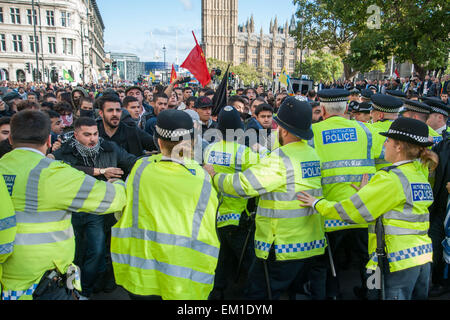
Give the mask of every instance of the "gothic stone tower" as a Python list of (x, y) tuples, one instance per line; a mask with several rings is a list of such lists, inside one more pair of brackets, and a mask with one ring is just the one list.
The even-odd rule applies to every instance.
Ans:
[(236, 45), (238, 29), (238, 0), (202, 0), (202, 43), (203, 49), (207, 58), (212, 57), (224, 61), (232, 62), (236, 59), (237, 53), (237, 49)]

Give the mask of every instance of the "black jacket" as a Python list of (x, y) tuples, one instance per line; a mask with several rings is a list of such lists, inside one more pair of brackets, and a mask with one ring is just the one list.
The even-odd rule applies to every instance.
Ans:
[(128, 152), (138, 157), (145, 155), (144, 150), (148, 151), (152, 151), (157, 150), (152, 136), (146, 132), (140, 129), (135, 126), (130, 126), (124, 123), (120, 122), (118, 129), (115, 134), (111, 137), (108, 136), (105, 131), (102, 119), (98, 119), (97, 122), (99, 132), (99, 136), (103, 138), (107, 141), (111, 141), (116, 143), (119, 146), (124, 149)]
[(450, 181), (450, 138), (448, 135), (446, 138), (431, 149), (438, 154), (439, 158), (439, 163), (435, 173), (435, 183), (433, 188), (434, 200), (433, 204), (429, 207), (430, 215), (430, 223), (435, 220), (439, 221), (438, 222), (442, 221), (442, 226), (445, 219), (446, 213), (446, 209), (448, 198), (448, 192), (446, 188), (446, 184)]
[[(123, 180), (129, 174), (137, 159), (137, 157), (128, 153), (123, 149), (117, 146), (114, 142), (102, 141), (101, 146), (102, 149), (95, 161), (94, 167), (86, 167), (82, 157), (76, 149), (70, 145), (72, 140), (70, 140), (61, 146), (62, 147), (53, 153), (56, 160), (60, 160), (79, 170), (83, 171), (87, 174), (93, 176), (94, 168), (106, 168), (113, 167), (122, 169), (124, 172)], [(107, 180), (103, 175), (96, 178), (102, 180)]]

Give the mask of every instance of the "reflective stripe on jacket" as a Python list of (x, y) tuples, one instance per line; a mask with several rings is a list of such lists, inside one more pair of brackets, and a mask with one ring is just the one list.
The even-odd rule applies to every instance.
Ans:
[(215, 221), (218, 204), (217, 193), (212, 186), (210, 176), (194, 161), (187, 160), (183, 163), (178, 163), (157, 155), (152, 157), (138, 160), (127, 180), (127, 202), (122, 216), (112, 230), (111, 253), (116, 282), (130, 292), (137, 295), (158, 295), (164, 299), (175, 300), (206, 299), (212, 289), (219, 250), (219, 243), (216, 232)]
[(125, 187), (119, 182), (112, 184), (97, 180), (61, 162), (48, 159), (32, 151), (16, 149), (5, 155), (0, 161), (0, 171), (5, 179), (8, 179), (11, 196), (14, 206), (17, 229), (15, 237), (13, 252), (9, 258), (3, 263), (3, 290), (29, 293), (34, 284), (38, 283), (46, 271), (57, 268), (63, 274), (73, 261), (75, 250), (74, 235), (70, 217), (72, 212), (88, 212), (96, 214), (105, 214), (121, 211), (125, 204)]
[[(347, 198), (356, 193), (356, 190), (350, 185), (354, 184), (358, 186), (362, 179), (363, 174), (369, 174), (370, 179), (375, 172), (375, 162), (373, 156), (373, 136), (367, 125), (361, 122), (349, 120), (339, 116), (335, 116), (327, 119), (312, 126), (314, 134), (313, 140), (315, 149), (321, 161), (323, 195), (327, 200), (334, 201), (339, 201)], [(352, 228), (361, 228), (368, 227), (366, 223), (354, 225), (339, 220), (325, 219), (325, 230), (328, 232)]]
[(377, 264), (376, 247), (375, 220), (381, 215), (385, 233), (386, 252), (389, 263), (390, 271), (393, 272), (424, 264), (432, 260), (432, 249), (431, 240), (428, 236), (429, 222), (428, 208), (433, 201), (433, 195), (431, 187), (427, 180), (423, 175), (420, 163), (414, 161), (399, 166), (387, 172), (382, 170), (377, 172), (369, 184), (351, 197), (338, 203), (321, 200), (316, 204), (316, 208), (320, 213), (328, 218), (338, 219), (350, 223), (369, 223), (369, 254), (371, 258), (366, 267), (374, 270)]
[(326, 245), (324, 234), (324, 222), (320, 215), (310, 208), (300, 208), (296, 196), (302, 190), (318, 197), (322, 196), (320, 168), (320, 161), (315, 151), (307, 145), (307, 141), (300, 141), (283, 146), (275, 150), (268, 156), (261, 160), (259, 164), (252, 166), (246, 171), (233, 174), (215, 174), (214, 179), (214, 185), (222, 192), (235, 196), (246, 198), (260, 196), (256, 216), (255, 247), (256, 256), (266, 260), (273, 245), (277, 260), (287, 260), (302, 259), (322, 254)]
[[(259, 155), (253, 152), (249, 148), (244, 145), (239, 144), (235, 142), (228, 142), (224, 140), (210, 145), (205, 152), (204, 161), (205, 163), (213, 165), (215, 171), (219, 173), (227, 173), (227, 174), (245, 171), (245, 170), (259, 162)], [(246, 209), (247, 203), (247, 199), (227, 194), (222, 192), (223, 197), (224, 197), (219, 209), (219, 213), (217, 217), (217, 226), (222, 227), (230, 225), (239, 225), (241, 214)]]

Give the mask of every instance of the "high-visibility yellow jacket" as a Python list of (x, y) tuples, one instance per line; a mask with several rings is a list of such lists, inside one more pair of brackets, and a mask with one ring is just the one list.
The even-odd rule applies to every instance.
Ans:
[[(375, 172), (375, 164), (373, 154), (373, 136), (367, 125), (361, 122), (345, 119), (344, 117), (334, 116), (318, 123), (312, 125), (314, 136), (313, 141), (315, 149), (320, 159), (321, 164), (323, 195), (327, 200), (334, 201), (339, 201), (347, 198), (357, 192), (350, 184), (359, 185), (362, 179), (363, 174), (369, 174), (370, 178)], [(335, 220), (325, 219), (325, 231), (330, 232), (344, 229), (368, 227), (366, 224), (354, 225), (348, 224), (340, 220)]]
[[(222, 173), (233, 174), (237, 172), (241, 172), (246, 170), (252, 165), (259, 163), (259, 154), (255, 153), (249, 148), (244, 145), (229, 141), (223, 140), (209, 145), (205, 152), (204, 160), (206, 164), (211, 164), (216, 172)], [(223, 197), (223, 201), (220, 206), (219, 210), (219, 214), (217, 218), (217, 227), (222, 227), (232, 225), (238, 226), (240, 221), (241, 213), (245, 211), (247, 206), (247, 199), (242, 198), (224, 193), (222, 193)]]
[(217, 236), (215, 223), (218, 204), (217, 193), (211, 184), (211, 178), (196, 161), (185, 159), (183, 163), (160, 156), (139, 159), (127, 179), (127, 202), (122, 216), (112, 229), (111, 254), (116, 282), (130, 292), (137, 295), (157, 295), (166, 300), (206, 300), (213, 287), (214, 277), (220, 245)]
[[(432, 139), (434, 144), (435, 145), (442, 141), (443, 140), (443, 136), (438, 133), (433, 129), (429, 126), (428, 125), (429, 129), (429, 135)], [(432, 147), (433, 146), (429, 147), (432, 148)]]
[[(16, 226), (16, 221), (13, 204), (8, 190), (4, 180), (0, 175), (0, 243), (0, 281), (2, 277), (2, 265), (13, 252), (13, 245), (17, 227)], [(0, 283), (0, 290), (1, 288), (1, 281)]]
[(393, 164), (386, 161), (384, 157), (385, 155), (385, 149), (384, 144), (387, 138), (379, 134), (381, 132), (387, 132), (389, 129), (393, 121), (389, 120), (384, 120), (371, 124), (367, 124), (368, 128), (372, 131), (373, 137), (373, 147), (375, 159), (375, 166), (377, 171), (385, 167), (391, 166)]
[(17, 148), (0, 159), (0, 172), (7, 183), (14, 206), (16, 223), (17, 228), (14, 243), (13, 252), (3, 264), (3, 273), (2, 278), (3, 290), (2, 294), (4, 299), (31, 299), (31, 295), (45, 272), (56, 268), (64, 274), (73, 261), (75, 250), (74, 234), (71, 222), (71, 212), (87, 212), (95, 214), (105, 214), (121, 211), (125, 204), (125, 192), (124, 183), (119, 181), (113, 184), (97, 180), (61, 162), (48, 159), (36, 152)]
[(314, 206), (321, 214), (328, 218), (342, 220), (348, 223), (369, 223), (369, 254), (371, 258), (366, 267), (375, 270), (378, 260), (376, 254), (377, 240), (375, 232), (375, 220), (381, 216), (385, 234), (385, 249), (391, 273), (427, 263), (432, 261), (432, 247), (431, 240), (428, 236), (429, 222), (429, 215), (428, 208), (433, 200), (432, 188), (422, 173), (421, 164), (416, 161), (397, 166), (388, 172), (382, 170), (378, 171), (369, 184), (348, 199), (337, 203), (329, 201), (321, 200)]
[(298, 206), (297, 195), (300, 191), (305, 191), (318, 197), (322, 196), (320, 168), (320, 161), (315, 151), (304, 140), (283, 146), (275, 150), (268, 156), (261, 160), (259, 164), (252, 166), (247, 171), (228, 174), (219, 173), (215, 175), (213, 181), (215, 186), (222, 192), (235, 196), (246, 198), (260, 196), (256, 214), (255, 249), (256, 256), (267, 260), (272, 244), (274, 249), (277, 260), (287, 260), (302, 259), (322, 254), (326, 245), (324, 234), (324, 221), (315, 211), (310, 208), (303, 209)]

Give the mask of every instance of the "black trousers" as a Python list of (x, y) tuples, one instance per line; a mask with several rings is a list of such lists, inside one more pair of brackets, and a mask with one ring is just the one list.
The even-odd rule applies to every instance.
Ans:
[(337, 231), (327, 233), (329, 241), (327, 250), (331, 250), (336, 273), (336, 277), (333, 276), (329, 257), (327, 251), (313, 266), (310, 271), (309, 278), (311, 285), (311, 289), (320, 296), (325, 292), (327, 297), (331, 298), (340, 296), (339, 272), (343, 269), (348, 268), (351, 260), (347, 259), (349, 254), (355, 261), (360, 275), (361, 287), (367, 289), (366, 282), (368, 275), (366, 272), (366, 265), (369, 259), (368, 250), (368, 232), (367, 228), (356, 228), (354, 229), (348, 229)]

